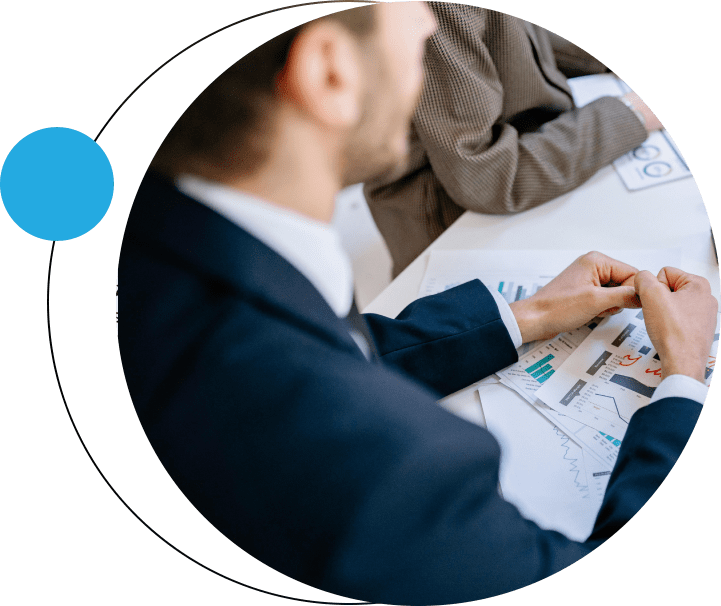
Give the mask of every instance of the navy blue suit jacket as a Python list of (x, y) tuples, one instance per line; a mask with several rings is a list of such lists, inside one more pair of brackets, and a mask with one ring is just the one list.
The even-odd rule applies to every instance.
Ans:
[(573, 563), (619, 529), (650, 497), (672, 467), (693, 429), (701, 405), (685, 399), (665, 399), (637, 412), (630, 423), (592, 537), (582, 544), (529, 522), (498, 495), (499, 446), (489, 433), (440, 409), (436, 400), (514, 362), (518, 358), (492, 296), (478, 280), (411, 304), (395, 319), (365, 316), (380, 358), (368, 363), (348, 333), (348, 323), (336, 317), (322, 297), (294, 267), (251, 235), (156, 177), (148, 176), (140, 187), (127, 227), (119, 265), (119, 343), (128, 386), (144, 429), (163, 465), (186, 496), (209, 521), (249, 554), (287, 575), (330, 592), (368, 601), (411, 604), (452, 603), (492, 596), (535, 582)]

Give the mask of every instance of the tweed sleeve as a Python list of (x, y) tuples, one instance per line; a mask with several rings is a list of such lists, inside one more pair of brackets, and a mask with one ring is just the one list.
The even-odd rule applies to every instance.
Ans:
[(438, 21), (438, 30), (427, 42), (424, 60), (425, 81), (413, 119), (408, 164), (365, 185), (364, 192), (372, 214), (393, 258), (395, 277), (467, 210), (498, 214), (513, 213), (537, 206), (577, 188), (604, 166), (644, 142), (647, 132), (635, 114), (618, 99), (607, 96), (579, 109), (574, 107), (568, 83), (558, 68), (548, 32), (509, 15), (472, 6), (447, 3), (429, 3)]
[[(474, 19), (455, 9), (446, 9), (437, 32), (429, 41), (425, 61), (426, 79), (422, 96), (414, 118), (415, 131), (437, 180), (454, 203), (464, 209), (490, 213), (513, 213), (537, 206), (579, 186), (601, 168), (642, 143), (646, 137), (646, 130), (633, 112), (617, 99), (609, 97), (600, 99), (582, 108), (574, 108), (568, 94), (553, 82), (542, 79), (540, 68), (531, 73), (531, 59), (497, 52), (501, 46), (530, 54), (533, 48), (526, 42), (493, 39), (494, 27), (486, 27), (490, 18)], [(539, 113), (558, 117), (540, 123), (538, 128), (521, 129), (524, 115), (536, 117)], [(521, 88), (526, 99), (517, 99), (513, 87), (525, 74), (529, 70), (528, 81)], [(543, 105), (530, 108), (529, 100)]]

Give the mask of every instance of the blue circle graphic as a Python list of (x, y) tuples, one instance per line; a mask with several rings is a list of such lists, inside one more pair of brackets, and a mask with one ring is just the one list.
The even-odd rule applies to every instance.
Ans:
[(86, 233), (98, 224), (109, 208), (114, 188), (113, 172), (109, 160), (99, 145), (88, 136), (73, 129), (55, 127), (39, 130), (26, 136), (14, 146), (4, 162), (0, 176), (0, 193), (7, 212), (16, 224), (29, 234), (42, 239), (56, 241), (73, 239)]

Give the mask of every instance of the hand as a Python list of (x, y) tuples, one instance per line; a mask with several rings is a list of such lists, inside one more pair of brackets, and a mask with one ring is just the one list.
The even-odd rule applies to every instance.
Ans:
[(633, 92), (629, 92), (622, 97), (631, 103), (633, 110), (639, 112), (643, 117), (645, 123), (645, 127), (648, 133), (663, 129), (661, 122), (637, 94)]
[(649, 271), (638, 272), (635, 279), (636, 290), (641, 300), (647, 332), (660, 357), (663, 377), (681, 373), (704, 383), (704, 372), (713, 340), (717, 316), (718, 304), (706, 279), (671, 267), (664, 267), (655, 278)]
[(631, 266), (613, 259), (598, 252), (591, 252), (579, 258), (549, 283), (528, 299), (513, 302), (510, 306), (519, 326), (523, 342), (546, 339), (581, 326), (597, 316), (609, 315), (627, 307), (638, 308), (640, 304), (633, 283), (638, 270)]

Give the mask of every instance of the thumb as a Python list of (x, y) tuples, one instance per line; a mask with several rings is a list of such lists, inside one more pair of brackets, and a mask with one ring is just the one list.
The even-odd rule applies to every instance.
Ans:
[(598, 297), (599, 308), (605, 311), (602, 313), (612, 313), (624, 308), (640, 308), (640, 303), (636, 295), (636, 289), (630, 285), (625, 286), (607, 287), (601, 288)]
[(659, 279), (648, 271), (643, 270), (637, 273), (635, 280), (635, 286), (636, 292), (641, 300), (642, 302), (646, 296), (646, 299), (658, 296), (663, 296), (663, 294), (670, 292), (670, 287), (659, 280)]

